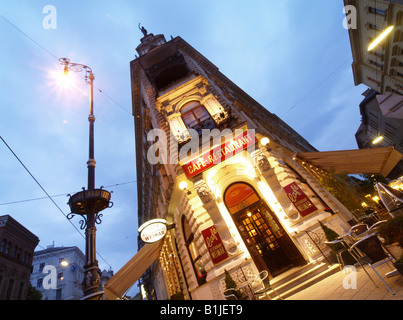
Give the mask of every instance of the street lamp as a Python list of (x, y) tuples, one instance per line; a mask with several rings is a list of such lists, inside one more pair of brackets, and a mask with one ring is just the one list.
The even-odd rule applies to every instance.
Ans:
[(98, 262), (96, 258), (96, 229), (95, 224), (101, 223), (102, 214), (98, 213), (114, 204), (110, 200), (111, 196), (110, 192), (102, 189), (95, 189), (95, 166), (96, 162), (94, 156), (94, 124), (95, 118), (93, 112), (93, 87), (94, 75), (91, 68), (85, 65), (73, 63), (67, 58), (60, 58), (59, 61), (64, 67), (64, 75), (67, 76), (69, 71), (80, 72), (85, 70), (85, 82), (90, 85), (90, 114), (88, 118), (89, 122), (89, 160), (87, 161), (88, 173), (88, 189), (77, 193), (70, 197), (68, 203), (72, 212), (66, 216), (71, 219), (77, 214), (83, 218), (80, 222), (82, 231), (85, 228), (86, 248), (86, 263), (84, 267), (84, 279), (82, 285), (85, 300), (97, 300), (102, 298), (103, 292), (99, 292), (100, 277), (98, 273)]

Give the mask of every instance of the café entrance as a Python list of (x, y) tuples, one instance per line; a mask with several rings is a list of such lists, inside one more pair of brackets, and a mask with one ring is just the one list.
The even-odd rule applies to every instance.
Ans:
[(224, 194), (225, 203), (240, 233), (247, 248), (259, 271), (268, 270), (272, 278), (293, 267), (304, 265), (307, 263), (291, 239), (274, 214), (251, 186), (245, 183), (234, 183), (228, 187)]

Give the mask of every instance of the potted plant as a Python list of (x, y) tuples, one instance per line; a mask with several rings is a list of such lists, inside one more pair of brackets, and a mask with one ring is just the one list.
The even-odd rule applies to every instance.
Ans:
[(182, 291), (180, 291), (176, 293), (172, 295), (171, 294), (170, 300), (185, 300), (184, 295)]
[[(391, 244), (396, 243), (403, 249), (403, 216), (398, 216), (391, 219), (379, 226), (378, 231), (378, 235), (384, 239), (384, 244), (387, 245)], [(397, 270), (403, 275), (403, 251), (400, 257), (394, 264)]]
[(242, 291), (237, 288), (237, 284), (233, 279), (227, 270), (225, 270), (225, 281), (226, 289), (224, 293), (224, 295), (228, 295), (232, 294), (235, 295), (238, 300), (243, 300), (247, 299), (247, 297)]
[[(329, 242), (340, 239), (340, 237), (338, 233), (332, 229), (323, 224), (321, 221), (318, 221), (321, 227), (324, 232), (326, 239)], [(340, 253), (345, 264), (346, 265), (353, 265), (357, 262), (348, 250), (344, 250), (344, 251)], [(335, 254), (340, 251), (346, 248), (345, 247), (341, 242), (339, 243), (331, 244), (327, 244), (328, 248), (329, 246)]]

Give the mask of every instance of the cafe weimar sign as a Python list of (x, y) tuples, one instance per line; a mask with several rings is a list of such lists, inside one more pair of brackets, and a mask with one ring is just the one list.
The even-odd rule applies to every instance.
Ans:
[(163, 239), (167, 232), (167, 229), (166, 220), (162, 219), (153, 219), (143, 224), (139, 227), (138, 231), (140, 234), (140, 238), (146, 243), (153, 243)]

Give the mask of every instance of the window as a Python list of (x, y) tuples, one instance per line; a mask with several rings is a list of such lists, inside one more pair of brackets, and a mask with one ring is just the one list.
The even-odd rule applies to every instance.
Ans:
[(369, 13), (374, 14), (378, 14), (384, 16), (386, 15), (386, 11), (378, 8), (372, 7), (367, 8), (369, 9)]
[(196, 130), (200, 136), (203, 129), (211, 129), (215, 128), (215, 123), (211, 116), (208, 112), (203, 105), (196, 101), (194, 101), (186, 104), (181, 110), (182, 118), (187, 128)]
[(63, 272), (59, 272), (57, 277), (59, 282), (63, 280)]
[(375, 24), (371, 24), (370, 22), (369, 27), (369, 29), (381, 31), (383, 31), (383, 27), (379, 26)]
[(46, 263), (40, 263), (39, 268), (39, 272), (42, 272), (44, 268), (45, 264)]
[(56, 300), (62, 300), (62, 289), (57, 289), (56, 292)]
[(22, 299), (22, 295), (24, 287), (24, 282), (20, 282), (20, 283), (17, 296), (17, 300), (21, 300)]
[(11, 300), (11, 296), (13, 291), (14, 281), (14, 279), (10, 279), (8, 283), (7, 289), (6, 291), (5, 300)]
[(43, 280), (43, 278), (39, 278), (37, 281), (36, 287), (39, 289), (42, 288)]
[(369, 53), (373, 55), (377, 58), (379, 58), (382, 62), (384, 59), (384, 54), (378, 52), (370, 51)]
[(11, 242), (8, 242), (7, 245), (5, 252), (5, 254), (7, 254), (8, 256), (11, 246)]
[(0, 247), (0, 252), (1, 254), (4, 250), (6, 245), (6, 241), (4, 238), (3, 240)]
[(383, 70), (383, 64), (380, 63), (376, 61), (372, 60), (371, 60), (368, 62), (376, 67), (381, 69), (379, 70)]
[(378, 86), (380, 86), (381, 83), (378, 81), (370, 77), (367, 77), (368, 80), (372, 82)]
[(225, 192), (224, 201), (230, 213), (234, 214), (255, 203), (259, 201), (260, 199), (258, 195), (252, 187), (247, 184), (243, 183), (235, 183), (230, 186)]
[(188, 221), (184, 215), (182, 218), (182, 224), (183, 232), (185, 240), (185, 244), (188, 250), (188, 253), (190, 257), (196, 276), (199, 285), (206, 283), (206, 278), (207, 274), (204, 268), (204, 265), (202, 261), (201, 256), (198, 251), (196, 244), (194, 240), (194, 236), (189, 225)]

